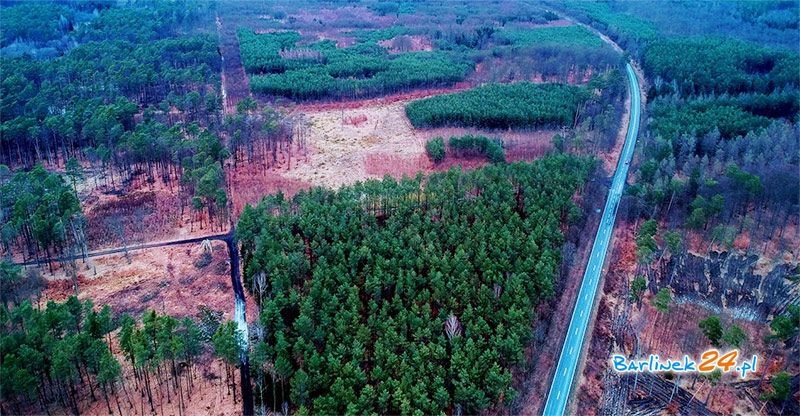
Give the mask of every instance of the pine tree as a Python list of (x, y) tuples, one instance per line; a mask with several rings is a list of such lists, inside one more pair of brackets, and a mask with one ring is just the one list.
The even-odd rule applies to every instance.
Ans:
[(236, 383), (232, 367), (236, 367), (239, 363), (241, 351), (239, 340), (240, 335), (237, 329), (237, 324), (233, 321), (227, 321), (218, 327), (217, 331), (212, 336), (212, 343), (215, 353), (224, 363), (229, 394), (232, 386), (234, 398), (234, 402), (236, 402)]
[(723, 329), (719, 317), (715, 316), (711, 316), (701, 321), (700, 320), (699, 325), (704, 335), (710, 341), (712, 345), (716, 346), (720, 346), (720, 341), (723, 336)]

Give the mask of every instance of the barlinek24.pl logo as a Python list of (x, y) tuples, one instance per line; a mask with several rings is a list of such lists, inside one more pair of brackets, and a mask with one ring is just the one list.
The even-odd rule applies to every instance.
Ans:
[(743, 362), (739, 366), (737, 362), (739, 350), (734, 350), (721, 354), (717, 349), (710, 349), (701, 354), (699, 362), (686, 355), (681, 359), (668, 359), (664, 362), (658, 355), (652, 354), (645, 360), (628, 359), (621, 355), (613, 355), (611, 360), (614, 370), (621, 373), (649, 372), (653, 373), (662, 372), (672, 372), (676, 373), (695, 372), (707, 373), (718, 369), (725, 373), (734, 370), (743, 380), (749, 372), (757, 371), (758, 355), (753, 355), (751, 359)]

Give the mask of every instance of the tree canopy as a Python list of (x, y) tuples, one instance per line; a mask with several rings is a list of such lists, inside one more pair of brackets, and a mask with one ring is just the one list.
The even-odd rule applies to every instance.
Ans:
[(238, 34), (243, 62), (246, 70), (251, 73), (250, 83), (252, 91), (298, 99), (316, 99), (328, 97), (358, 97), (399, 91), (403, 89), (451, 84), (463, 79), (473, 64), (451, 53), (439, 51), (407, 52), (390, 56), (386, 50), (369, 39), (361, 39), (357, 44), (342, 48), (337, 47), (334, 41), (324, 40), (302, 47), (295, 47), (301, 36), (296, 32), (283, 32), (256, 34), (252, 30), (240, 29)]
[(282, 385), (288, 382), (288, 395), (281, 390), (279, 402), (287, 399), (300, 410), (318, 413), (439, 413), (458, 406), (470, 414), (513, 399), (509, 367), (522, 361), (535, 305), (553, 295), (562, 237), (559, 226), (572, 207), (571, 196), (586, 179), (593, 162), (560, 154), (529, 164), (502, 164), (466, 172), (457, 169), (417, 179), (371, 181), (333, 191), (314, 189), (287, 200), (279, 194), (243, 211), (236, 231), (242, 245), (246, 285), (260, 302), (264, 338), (256, 345), (261, 371), (275, 371), (272, 377)]
[(526, 82), (520, 82), (509, 84), (491, 84), (461, 92), (431, 97), (409, 103), (406, 107), (406, 114), (414, 127), (429, 127), (456, 126), (490, 128), (565, 126), (572, 126), (584, 103), (591, 98), (591, 93), (583, 87), (560, 84), (537, 84)]
[(33, 257), (43, 255), (47, 256), (71, 247), (81, 250), (86, 243), (83, 232), (85, 221), (80, 204), (75, 191), (59, 174), (49, 172), (40, 164), (27, 172), (17, 172), (7, 183), (0, 182), (0, 233), (5, 252), (10, 253), (12, 247), (19, 249), (19, 253)]

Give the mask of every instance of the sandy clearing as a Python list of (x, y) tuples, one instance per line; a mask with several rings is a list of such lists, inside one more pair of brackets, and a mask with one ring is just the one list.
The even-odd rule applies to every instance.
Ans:
[[(359, 108), (339, 109), (306, 110), (303, 115), (307, 124), (305, 136), (309, 152), (304, 161), (298, 160), (293, 167), (283, 173), (284, 177), (303, 183), (334, 188), (369, 179), (379, 179), (388, 174), (394, 177), (405, 175), (413, 176), (419, 171), (428, 172), (457, 164), (472, 168), (481, 164), (481, 160), (449, 160), (434, 166), (425, 155), (424, 145), (429, 138), (437, 136), (448, 137), (456, 135), (477, 134), (503, 138), (508, 145), (509, 160), (528, 160), (542, 155), (550, 148), (551, 140), (556, 131), (529, 131), (485, 130), (466, 128), (414, 129), (405, 115), (404, 107), (408, 100), (388, 103), (375, 102)], [(349, 120), (363, 120), (366, 116), (366, 121), (352, 124)]]
[[(373, 177), (366, 172), (365, 155), (375, 151), (402, 158), (413, 158), (424, 152), (424, 138), (413, 133), (413, 128), (405, 116), (402, 101), (384, 106), (369, 107), (352, 110), (329, 110), (305, 113), (307, 125), (306, 139), (310, 150), (308, 161), (287, 172), (285, 176), (317, 185), (335, 188)], [(366, 115), (367, 121), (357, 125), (344, 123), (348, 118), (357, 118)]]

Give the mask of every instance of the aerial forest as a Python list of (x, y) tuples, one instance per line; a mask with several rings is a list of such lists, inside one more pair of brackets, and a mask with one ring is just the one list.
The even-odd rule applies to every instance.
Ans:
[[(800, 192), (798, 145), (798, 122), (800, 74), (797, 70), (800, 62), (796, 48), (796, 31), (785, 19), (791, 10), (785, 2), (759, 4), (706, 5), (693, 8), (682, 4), (676, 19), (666, 19), (666, 9), (640, 4), (569, 3), (569, 10), (581, 20), (605, 32), (639, 60), (648, 82), (648, 131), (643, 136), (635, 182), (627, 191), (626, 210), (630, 218), (662, 218), (668, 222), (666, 229), (691, 230), (729, 247), (731, 230), (748, 229), (750, 241), (767, 241), (775, 236), (792, 217), (797, 218), (797, 196)], [(724, 27), (699, 24), (703, 12), (727, 22)], [(691, 25), (695, 36), (678, 36)]]
[(575, 208), (570, 198), (583, 186), (595, 162), (561, 154), (530, 163), (501, 164), (470, 171), (454, 170), (414, 179), (371, 181), (333, 191), (316, 188), (288, 199), (280, 194), (266, 198), (256, 207), (245, 209), (238, 222), (237, 235), (241, 243), (246, 286), (261, 306), (262, 337), (257, 340), (251, 360), (257, 392), (269, 407), (287, 400), (300, 414), (379, 413), (384, 414), (435, 413), (459, 411), (469, 414), (509, 402), (516, 396), (511, 384), (510, 366), (522, 363), (536, 304), (554, 296), (554, 277), (560, 261), (561, 227)]
[[(0, 0), (0, 414), (83, 414), (408, 415), (543, 414), (550, 388), (566, 387), (567, 414), (664, 414), (795, 413), (800, 331), (800, 45), (800, 5), (797, 0), (680, 2), (649, 0), (537, 1), (349, 0)], [(731, 372), (625, 374), (614, 371), (611, 353), (634, 358), (664, 351), (698, 357), (707, 346), (757, 356), (761, 367), (740, 380)]]
[(117, 192), (139, 182), (162, 182), (179, 194), (181, 210), (206, 216), (212, 225), (228, 222), (228, 199), (223, 168), (224, 160), (239, 153), (238, 143), (250, 142), (259, 129), (249, 129), (231, 146), (221, 140), (222, 124), (234, 133), (256, 115), (242, 114), (230, 121), (221, 119), (220, 62), (216, 37), (208, 33), (185, 33), (208, 21), (213, 2), (154, 2), (144, 7), (121, 7), (104, 2), (46, 6), (30, 3), (3, 8), (3, 12), (20, 18), (3, 27), (3, 69), (0, 89), (0, 162), (12, 170), (38, 168), (26, 177), (3, 171), (2, 242), (5, 253), (14, 247), (24, 256), (44, 258), (57, 249), (60, 255), (68, 248), (79, 253), (86, 248), (81, 236), (85, 225), (78, 214), (74, 219), (48, 220), (50, 230), (36, 224), (35, 210), (40, 206), (47, 216), (64, 215), (48, 206), (54, 198), (65, 201), (60, 188), (49, 187), (45, 192), (30, 192), (45, 170), (62, 172), (76, 195), (91, 171), (94, 186)]

